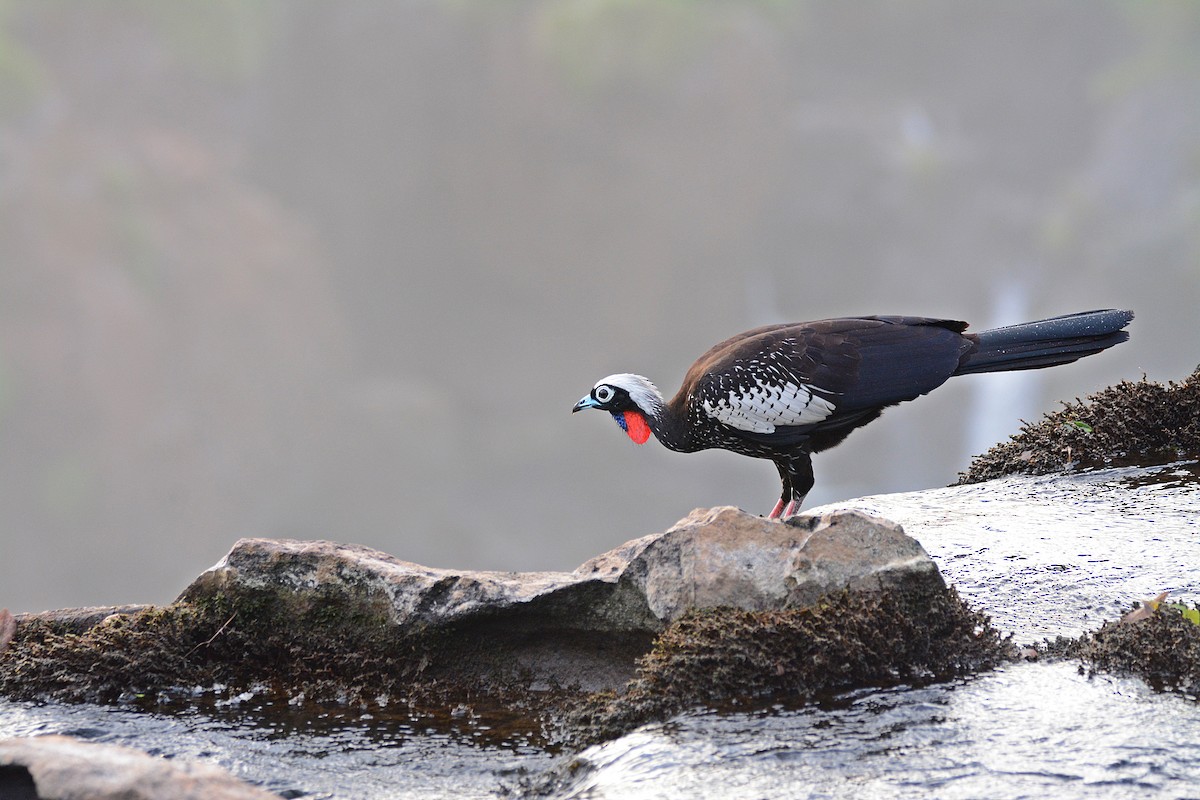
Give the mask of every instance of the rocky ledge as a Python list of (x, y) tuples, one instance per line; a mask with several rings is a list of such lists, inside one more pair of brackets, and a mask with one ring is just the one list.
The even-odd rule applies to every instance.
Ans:
[(205, 605), (221, 598), (253, 596), (263, 592), (306, 606), (326, 604), (335, 592), (337, 604), (403, 633), (457, 630), (509, 651), (514, 660), (544, 684), (576, 685), (589, 690), (611, 688), (632, 676), (634, 657), (647, 649), (651, 638), (692, 608), (723, 607), (751, 610), (802, 608), (833, 591), (844, 589), (933, 591), (945, 588), (936, 566), (919, 544), (895, 524), (852, 511), (828, 515), (795, 517), (782, 524), (727, 507), (697, 510), (664, 533), (636, 539), (587, 562), (571, 573), (466, 572), (423, 567), (361, 546), (322, 541), (247, 539), (239, 541), (223, 560), (194, 581), (179, 598), (181, 602)]
[(724, 507), (696, 511), (666, 532), (631, 541), (566, 573), (468, 572), (428, 568), (356, 545), (264, 539), (240, 540), (222, 561), (199, 576), (172, 605), (102, 615), (70, 612), (22, 617), (8, 652), (0, 654), (0, 693), (13, 697), (168, 705), (216, 691), (234, 692), (246, 687), (292, 704), (336, 701), (369, 707), (398, 702), (434, 713), (467, 702), (496, 704), (543, 734), (549, 719), (575, 721), (563, 738), (597, 739), (693, 702), (735, 702), (784, 694), (801, 699), (830, 689), (954, 675), (993, 662), (1007, 646), (986, 622), (959, 601), (921, 546), (892, 523), (853, 511), (772, 521)]

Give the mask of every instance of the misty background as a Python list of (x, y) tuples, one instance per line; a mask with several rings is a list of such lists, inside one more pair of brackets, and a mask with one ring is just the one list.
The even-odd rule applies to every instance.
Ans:
[(779, 494), (773, 465), (717, 451), (688, 455), (630, 443), (606, 415), (569, 413), (599, 377), (626, 370), (650, 376), (669, 398), (691, 362), (713, 343), (756, 324), (875, 313), (947, 316), (983, 327), (1102, 307), (1135, 308), (1131, 343), (1081, 363), (1043, 372), (955, 379), (929, 397), (896, 409), (815, 462), (817, 484), (808, 504), (948, 484), (975, 455), (1047, 410), (1121, 379), (1183, 379), (1200, 361), (1200, 3), (1033, 0), (1007, 3), (657, 0), (441, 0), (337, 3), (300, 0), (0, 0), (0, 605), (18, 611), (92, 604), (168, 601), (242, 536), (325, 538), (365, 544), (429, 566), (563, 571), (628, 539), (664, 529), (696, 507), (731, 503), (764, 514)]

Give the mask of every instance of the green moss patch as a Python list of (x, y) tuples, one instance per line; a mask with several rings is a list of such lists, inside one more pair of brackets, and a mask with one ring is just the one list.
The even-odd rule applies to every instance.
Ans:
[(667, 629), (640, 663), (639, 675), (619, 693), (607, 692), (590, 696), (567, 716), (568, 738), (581, 745), (614, 738), (643, 723), (660, 720), (692, 706), (736, 707), (773, 702), (803, 703), (824, 695), (857, 687), (928, 683), (988, 668), (1013, 655), (1011, 644), (993, 629), (988, 618), (966, 606), (953, 588), (932, 593), (906, 594), (895, 592), (839, 592), (810, 608), (779, 611), (746, 611), (731, 609), (707, 609), (690, 612)]
[(1025, 423), (1020, 432), (974, 460), (967, 471), (960, 474), (958, 484), (974, 483), (1014, 474), (1048, 474), (1076, 467), (1099, 467), (1136, 461), (1140, 464), (1159, 463), (1200, 455), (1200, 368), (1181, 383), (1123, 382), (1104, 389), (1084, 399), (1064, 404), (1061, 410), (1047, 414), (1037, 423)]

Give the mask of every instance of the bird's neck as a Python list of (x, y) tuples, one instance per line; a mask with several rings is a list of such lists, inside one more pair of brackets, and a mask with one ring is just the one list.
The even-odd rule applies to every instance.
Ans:
[(662, 445), (671, 450), (682, 452), (690, 452), (698, 449), (692, 444), (691, 428), (686, 421), (685, 415), (675, 407), (674, 401), (668, 403), (659, 395), (649, 408), (642, 410), (651, 431)]

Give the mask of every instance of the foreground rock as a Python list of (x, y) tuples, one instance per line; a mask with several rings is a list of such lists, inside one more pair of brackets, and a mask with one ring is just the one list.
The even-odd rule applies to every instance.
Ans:
[(217, 767), (183, 760), (168, 760), (116, 745), (85, 742), (67, 735), (0, 740), (0, 798), (7, 800), (278, 800), (278, 796), (241, 782)]
[(691, 608), (721, 606), (752, 610), (792, 608), (811, 604), (824, 594), (841, 589), (943, 588), (938, 569), (920, 545), (895, 524), (854, 511), (795, 517), (782, 524), (729, 507), (697, 510), (664, 533), (640, 538), (585, 563), (572, 573), (510, 573), (432, 569), (360, 546), (321, 541), (246, 539), (184, 591), (179, 600), (192, 603), (225, 594), (266, 590), (294, 594), (340, 592), (355, 599), (364, 612), (380, 615), (403, 630), (426, 629), (503, 615), (507, 623), (558, 630), (656, 633)]
[(792, 517), (782, 525), (730, 507), (696, 511), (665, 533), (636, 540), (582, 565), (572, 576), (612, 581), (633, 592), (616, 592), (614, 597), (636, 596), (635, 604), (649, 610), (655, 631), (694, 608), (727, 607), (749, 610), (785, 609), (808, 606), (826, 594), (843, 589), (874, 591), (885, 589), (930, 590), (945, 588), (935, 564), (917, 541), (906, 535), (898, 524), (854, 511)]
[[(792, 518), (785, 523), (761, 519), (729, 507), (697, 511), (665, 533), (634, 540), (567, 573), (495, 573), (431, 569), (355, 545), (259, 539), (241, 540), (221, 562), (197, 578), (172, 606), (121, 613), (24, 617), (8, 652), (0, 655), (0, 693), (15, 697), (119, 702), (148, 707), (197, 702), (208, 692), (239, 692), (249, 686), (262, 701), (353, 703), (365, 708), (401, 703), (413, 713), (444, 718), (455, 705), (485, 703), (507, 715), (504, 724), (545, 731), (545, 720), (577, 705), (590, 692), (625, 688), (616, 707), (606, 694), (574, 717), (598, 735), (687, 704), (785, 694), (802, 700), (819, 691), (932, 675), (953, 675), (985, 665), (1002, 647), (994, 631), (947, 589), (929, 555), (895, 524), (854, 512)], [(666, 682), (646, 677), (667, 662), (686, 665), (691, 681), (668, 669)], [(102, 621), (79, 634), (82, 618)]]
[[(635, 540), (586, 563), (572, 573), (509, 573), (431, 569), (360, 546), (321, 541), (248, 539), (240, 541), (220, 563), (200, 576), (179, 598), (192, 604), (265, 592), (302, 605), (327, 604), (334, 594), (346, 614), (378, 620), (407, 635), (452, 629), (459, 640), (487, 642), (488, 662), (482, 671), (495, 672), (498, 660), (531, 675), (537, 686), (575, 686), (590, 691), (617, 686), (632, 677), (636, 658), (648, 649), (652, 637), (686, 611), (707, 606), (752, 610), (800, 608), (837, 589), (943, 589), (939, 571), (922, 547), (896, 524), (854, 511), (794, 518), (784, 524), (754, 516), (730, 506), (696, 511), (664, 533)], [(468, 663), (478, 660), (471, 654), (457, 654)]]

